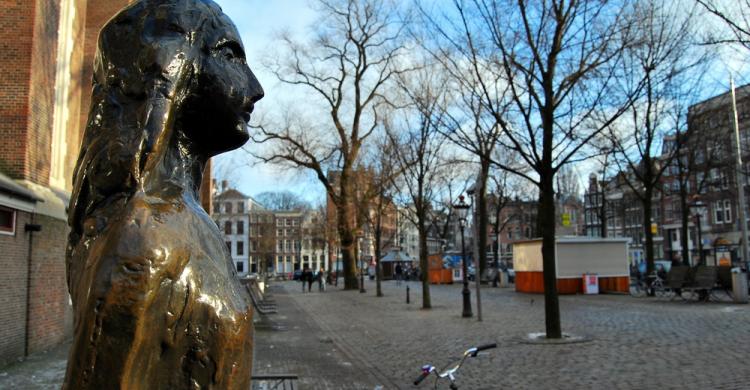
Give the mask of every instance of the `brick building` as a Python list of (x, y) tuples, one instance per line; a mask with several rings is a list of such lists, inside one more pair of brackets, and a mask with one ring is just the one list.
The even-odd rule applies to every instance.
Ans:
[(266, 272), (281, 275), (288, 275), (294, 271), (307, 267), (316, 270), (327, 267), (327, 242), (324, 230), (325, 226), (325, 218), (316, 210), (270, 210), (265, 208), (251, 197), (229, 187), (226, 181), (222, 183), (222, 191), (216, 194), (211, 215), (222, 233), (235, 264), (238, 274), (242, 276), (252, 273)]
[[(746, 203), (750, 196), (747, 188), (750, 183), (750, 129), (750, 84), (736, 89), (741, 151), (744, 165), (739, 184), (735, 164), (736, 146), (733, 114), (729, 91), (691, 106), (688, 112), (688, 144), (664, 171), (660, 185), (654, 196), (652, 211), (653, 220), (644, 225), (641, 205), (622, 179), (623, 172), (604, 182), (599, 181), (592, 175), (585, 199), (586, 235), (601, 236), (601, 226), (604, 217), (608, 237), (631, 237), (630, 261), (637, 262), (643, 258), (644, 227), (655, 230), (654, 241), (655, 259), (690, 261), (691, 266), (697, 263), (699, 235), (707, 262), (711, 266), (723, 260), (735, 263), (740, 260), (742, 236), (738, 210), (738, 191), (741, 187), (746, 193)], [(680, 231), (682, 227), (683, 213), (688, 213), (688, 225), (687, 250), (684, 256)], [(664, 158), (677, 141), (673, 135), (663, 139), (663, 152), (659, 164), (665, 163)], [(685, 183), (685, 195), (689, 202), (685, 211), (681, 197), (681, 182)], [(698, 200), (705, 206), (701, 208), (689, 208)], [(601, 212), (602, 198), (606, 204), (606, 213)], [(701, 223), (700, 234), (697, 228), (699, 214)], [(746, 212), (746, 223), (750, 214)]]

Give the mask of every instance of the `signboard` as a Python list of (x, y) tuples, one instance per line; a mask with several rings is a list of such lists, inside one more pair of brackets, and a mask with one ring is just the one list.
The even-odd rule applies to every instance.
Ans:
[(570, 213), (563, 213), (562, 216), (562, 225), (565, 227), (569, 227), (571, 223)]
[(651, 223), (651, 233), (653, 234), (657, 234), (658, 230), (657, 229), (657, 224), (655, 223)]

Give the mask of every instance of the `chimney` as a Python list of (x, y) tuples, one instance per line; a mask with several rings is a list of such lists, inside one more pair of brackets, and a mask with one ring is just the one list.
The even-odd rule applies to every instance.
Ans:
[(227, 191), (229, 189), (229, 185), (227, 180), (222, 180), (222, 192), (225, 191)]

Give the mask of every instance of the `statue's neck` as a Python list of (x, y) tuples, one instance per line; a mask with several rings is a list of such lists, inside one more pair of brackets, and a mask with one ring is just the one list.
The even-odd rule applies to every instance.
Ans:
[[(195, 152), (188, 141), (178, 136), (172, 136), (164, 150), (156, 151), (161, 156), (153, 156), (160, 159), (144, 180), (144, 191), (150, 195), (166, 198), (184, 197), (197, 201), (199, 197), (200, 186), (202, 181), (203, 169), (206, 165), (207, 157)], [(175, 130), (174, 134), (182, 133)]]

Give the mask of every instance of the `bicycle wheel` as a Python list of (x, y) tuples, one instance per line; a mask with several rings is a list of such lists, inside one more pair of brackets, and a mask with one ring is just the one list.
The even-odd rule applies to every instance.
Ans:
[(655, 295), (658, 298), (662, 298), (669, 299), (675, 294), (672, 290), (665, 287), (660, 280), (657, 280), (653, 282), (652, 287), (654, 289)]
[(639, 298), (644, 297), (646, 294), (646, 289), (643, 283), (639, 281), (635, 280), (631, 282), (629, 288), (630, 295), (634, 297)]

